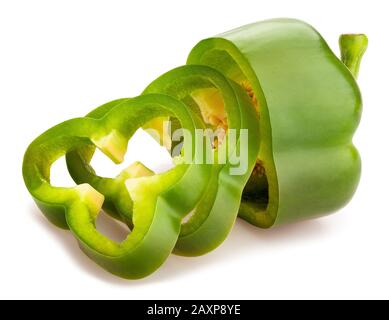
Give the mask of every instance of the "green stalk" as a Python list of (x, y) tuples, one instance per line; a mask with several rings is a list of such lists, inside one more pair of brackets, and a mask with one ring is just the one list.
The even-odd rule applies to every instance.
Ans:
[(342, 34), (339, 39), (339, 43), (341, 54), (341, 58), (342, 62), (346, 65), (355, 78), (357, 79), (362, 58), (367, 48), (368, 44), (368, 37), (364, 34)]

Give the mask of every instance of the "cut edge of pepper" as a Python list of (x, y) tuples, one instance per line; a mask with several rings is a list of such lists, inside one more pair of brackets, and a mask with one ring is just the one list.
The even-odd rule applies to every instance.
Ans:
[(245, 90), (252, 101), (259, 115), (261, 143), (257, 164), (245, 189), (250, 187), (250, 183), (254, 180), (265, 178), (265, 186), (266, 191), (253, 192), (252, 196), (247, 197), (243, 197), (239, 215), (250, 223), (263, 228), (268, 228), (274, 225), (277, 219), (278, 203), (278, 182), (274, 160), (272, 155), (271, 136), (271, 128), (266, 100), (258, 79), (248, 61), (234, 44), (230, 41), (226, 39), (218, 37), (201, 40), (192, 50), (189, 55), (187, 60), (187, 64), (196, 64), (207, 65), (214, 68), (223, 74), (228, 78), (236, 82)]

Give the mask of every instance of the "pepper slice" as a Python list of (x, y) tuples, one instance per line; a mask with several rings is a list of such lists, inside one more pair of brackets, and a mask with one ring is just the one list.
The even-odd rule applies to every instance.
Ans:
[[(187, 256), (195, 256), (204, 254), (214, 249), (224, 241), (231, 229), (236, 219), (243, 190), (254, 167), (260, 144), (259, 133), (259, 124), (257, 115), (250, 99), (246, 92), (236, 83), (228, 80), (214, 69), (201, 66), (192, 65), (180, 67), (166, 73), (154, 81), (145, 89), (144, 93), (164, 93), (175, 97), (183, 101), (212, 129), (216, 129), (220, 126), (227, 130), (226, 138), (219, 147), (223, 149), (230, 137), (229, 133), (234, 129), (237, 134), (236, 141), (229, 152), (226, 165), (214, 165), (212, 178), (202, 199), (198, 204), (188, 220), (182, 225), (182, 229), (174, 251), (177, 254)], [(234, 166), (231, 162), (232, 152), (241, 155), (247, 155), (247, 168), (238, 174), (233, 174), (230, 169)], [(243, 140), (242, 133), (248, 133), (247, 140)], [(153, 122), (155, 128), (161, 127)], [(218, 152), (218, 147), (214, 152)]]
[(117, 243), (107, 238), (96, 230), (95, 221), (105, 197), (88, 184), (82, 184), (72, 188), (53, 187), (50, 183), (50, 168), (54, 161), (71, 150), (78, 149), (93, 144), (116, 163), (120, 163), (126, 151), (128, 141), (136, 129), (154, 117), (173, 116), (179, 120), (183, 128), (194, 134), (198, 126), (192, 115), (180, 101), (165, 95), (154, 94), (123, 100), (100, 119), (80, 118), (67, 121), (50, 129), (33, 141), (26, 151), (23, 164), (23, 173), (25, 184), (41, 210), (50, 221), (60, 227), (70, 229), (78, 241), (82, 250), (95, 262), (113, 274), (130, 279), (142, 278), (155, 271), (166, 259), (173, 249), (180, 231), (181, 221), (189, 210), (199, 201), (211, 172), (211, 166), (194, 164), (199, 155), (195, 150), (195, 140), (189, 139), (184, 141), (185, 148), (194, 150), (192, 156), (183, 163), (162, 174), (127, 179), (125, 183), (133, 203), (133, 230), (122, 243)]
[[(116, 178), (111, 178), (101, 177), (97, 175), (92, 166), (89, 164), (95, 152), (96, 146), (91, 144), (72, 150), (66, 154), (66, 161), (68, 169), (74, 181), (78, 184), (88, 183), (99, 192), (103, 194), (105, 199), (102, 209), (112, 217), (123, 222), (132, 228), (133, 227), (132, 218), (133, 202), (127, 190), (125, 183), (128, 178), (135, 178), (141, 176), (150, 176), (155, 174), (152, 171), (139, 162), (134, 163), (124, 170)], [(103, 118), (110, 111), (117, 106), (128, 100), (125, 98), (111, 101), (95, 109), (87, 115), (88, 118), (97, 119)]]
[[(214, 249), (225, 240), (236, 219), (243, 189), (255, 164), (255, 160), (259, 149), (259, 129), (257, 116), (250, 99), (246, 92), (238, 84), (228, 80), (216, 70), (205, 66), (183, 66), (170, 71), (153, 81), (145, 90), (143, 94), (158, 93), (167, 94), (183, 101), (188, 109), (204, 122), (204, 125), (212, 129), (228, 129), (224, 138), (212, 152), (212, 159), (217, 159), (218, 154), (227, 154), (225, 163), (212, 163), (212, 173), (210, 178), (199, 202), (191, 208), (190, 214), (182, 225), (181, 232), (174, 251), (178, 255), (195, 256), (204, 254)], [(96, 177), (89, 165), (91, 154), (86, 154), (82, 149), (67, 155), (69, 172), (77, 183), (86, 182), (101, 190), (96, 183)], [(168, 118), (155, 118), (145, 126), (159, 131), (158, 136), (165, 136), (165, 145), (170, 147), (172, 152), (174, 148), (179, 146), (180, 139), (176, 144), (171, 144), (172, 137), (163, 133), (163, 122)], [(234, 172), (235, 165), (232, 160), (234, 155), (246, 157), (246, 168), (241, 172)], [(89, 114), (88, 117), (101, 117), (111, 106), (103, 106)], [(119, 210), (118, 206), (114, 204), (113, 216), (131, 216), (130, 208), (125, 212)], [(172, 132), (180, 127), (175, 118), (171, 116)], [(249, 134), (245, 137), (241, 136), (241, 129), (244, 134)], [(237, 133), (233, 138), (230, 133)], [(115, 203), (120, 199), (116, 198)]]
[[(187, 64), (199, 64), (211, 66), (241, 85), (251, 96), (259, 112), (261, 144), (256, 167), (244, 192), (239, 216), (257, 226), (266, 228), (276, 225), (329, 214), (343, 206), (350, 200), (355, 191), (360, 178), (361, 164), (360, 157), (357, 150), (352, 143), (352, 138), (361, 118), (362, 105), (360, 91), (352, 74), (342, 62), (335, 56), (319, 33), (309, 25), (301, 21), (290, 19), (275, 19), (248, 25), (199, 42), (192, 50), (188, 58)], [(360, 59), (367, 44), (367, 37), (360, 34), (358, 47), (353, 41), (353, 50), (342, 50), (342, 55), (353, 60), (346, 65), (358, 68), (359, 64), (354, 61)], [(346, 38), (341, 42), (346, 45), (351, 38)]]

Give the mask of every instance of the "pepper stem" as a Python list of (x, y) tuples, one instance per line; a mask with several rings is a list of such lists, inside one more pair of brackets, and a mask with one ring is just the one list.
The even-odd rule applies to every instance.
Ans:
[(341, 55), (341, 60), (348, 68), (355, 78), (357, 78), (362, 58), (367, 48), (368, 44), (368, 37), (364, 34), (342, 34), (339, 39), (339, 43)]

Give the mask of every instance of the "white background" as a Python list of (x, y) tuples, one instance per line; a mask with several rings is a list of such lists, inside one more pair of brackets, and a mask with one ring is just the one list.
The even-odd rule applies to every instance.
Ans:
[[(171, 298), (195, 299), (326, 298), (389, 298), (389, 236), (388, 139), (389, 125), (388, 86), (388, 29), (386, 1), (243, 1), (95, 1), (0, 1), (0, 52), (1, 172), (0, 197), (2, 201), (0, 219), (0, 298), (120, 298), (124, 299)], [(337, 40), (340, 33), (363, 32), (369, 36), (370, 44), (361, 68), (359, 82), (364, 98), (363, 119), (354, 140), (363, 157), (363, 175), (358, 191), (350, 204), (334, 215), (314, 221), (308, 221), (271, 230), (259, 230), (241, 221), (237, 222), (230, 236), (219, 249), (201, 258), (185, 258), (172, 256), (160, 270), (148, 278), (140, 281), (125, 281), (106, 273), (83, 255), (70, 234), (49, 224), (35, 207), (23, 183), (21, 169), (23, 153), (30, 142), (43, 131), (63, 120), (83, 115), (93, 108), (112, 99), (137, 95), (154, 78), (173, 67), (183, 64), (191, 47), (203, 38), (252, 22), (275, 17), (292, 17), (306, 20), (318, 29), (338, 54)], [(158, 167), (157, 157), (151, 156), (145, 144), (150, 142), (141, 134), (131, 147), (127, 165), (137, 155), (154, 169)], [(54, 169), (54, 181), (69, 183), (61, 161)], [(102, 159), (95, 162), (100, 171), (118, 171)], [(110, 234), (111, 225), (103, 231)], [(159, 152), (155, 145), (152, 152)]]

